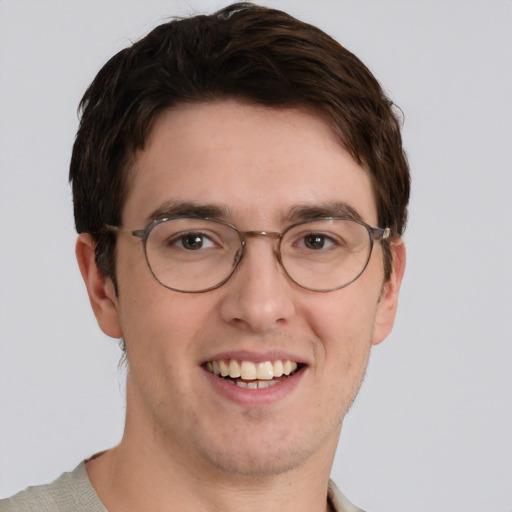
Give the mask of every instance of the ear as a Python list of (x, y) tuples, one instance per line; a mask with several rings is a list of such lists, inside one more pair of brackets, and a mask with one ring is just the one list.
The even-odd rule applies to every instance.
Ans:
[(118, 338), (122, 337), (122, 331), (119, 319), (118, 310), (118, 302), (112, 281), (110, 278), (104, 276), (97, 267), (95, 259), (95, 243), (90, 234), (80, 234), (77, 240), (75, 251), (78, 263), (84, 282), (86, 286), (92, 308), (98, 323), (102, 331), (109, 336), (114, 338)]
[(406, 252), (404, 243), (402, 239), (398, 238), (392, 242), (392, 255), (393, 259), (392, 266), (392, 272), (388, 281), (384, 284), (379, 301), (376, 312), (374, 329), (373, 344), (376, 345), (380, 343), (388, 336), (391, 331), (393, 326), (398, 304), (398, 296), (405, 269), (406, 259)]

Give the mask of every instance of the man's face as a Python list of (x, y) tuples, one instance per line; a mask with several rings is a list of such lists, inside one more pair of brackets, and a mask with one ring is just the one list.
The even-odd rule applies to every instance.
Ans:
[[(120, 233), (117, 248), (117, 275), (120, 295), (114, 302), (120, 331), (126, 344), (129, 367), (127, 398), (127, 433), (149, 448), (166, 451), (189, 467), (253, 475), (275, 474), (314, 460), (326, 465), (331, 463), (343, 418), (360, 387), (372, 343), (380, 342), (390, 330), (395, 309), (384, 288), (381, 244), (375, 244), (371, 260), (363, 275), (348, 287), (325, 294), (302, 289), (287, 278), (274, 253), (274, 241), (261, 237), (250, 238), (244, 259), (230, 280), (218, 289), (204, 293), (185, 294), (164, 288), (152, 275), (145, 260), (141, 241)], [(129, 193), (122, 214), (124, 229), (144, 228), (155, 211), (170, 209), (178, 203), (218, 207), (225, 212), (223, 219), (243, 230), (283, 231), (289, 224), (290, 211), (298, 206), (324, 207), (340, 201), (349, 204), (370, 225), (376, 226), (377, 212), (369, 175), (339, 144), (323, 119), (304, 111), (268, 109), (230, 101), (182, 106), (162, 114), (155, 124), (145, 148), (137, 155), (129, 183)], [(237, 386), (205, 369), (219, 360), (250, 364), (268, 361), (297, 362), (299, 370), (269, 388), (250, 389)], [(103, 327), (108, 334), (116, 334), (108, 327)]]

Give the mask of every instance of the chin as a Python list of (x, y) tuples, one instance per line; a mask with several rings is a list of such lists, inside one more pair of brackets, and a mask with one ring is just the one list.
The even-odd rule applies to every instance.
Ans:
[(271, 454), (266, 450), (260, 447), (259, 451), (253, 450), (249, 453), (238, 453), (231, 456), (225, 453), (218, 456), (210, 457), (210, 464), (221, 473), (233, 476), (262, 479), (287, 473), (303, 465), (306, 460), (311, 457), (312, 453), (304, 453), (287, 450), (280, 452), (273, 450)]
[[(336, 422), (336, 425), (324, 424), (325, 430), (320, 429), (309, 433), (307, 427), (298, 432), (292, 428), (288, 429), (279, 428), (279, 425), (274, 425), (269, 428), (263, 429), (231, 430), (229, 437), (223, 445), (210, 443), (206, 446), (201, 455), (208, 465), (226, 475), (261, 479), (287, 473), (305, 465), (312, 459), (334, 453), (337, 443), (342, 422)], [(223, 446), (222, 451), (212, 451), (211, 446)]]

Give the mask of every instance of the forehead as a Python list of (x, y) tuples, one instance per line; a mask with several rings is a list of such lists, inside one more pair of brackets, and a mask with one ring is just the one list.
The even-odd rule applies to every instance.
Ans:
[(363, 220), (374, 224), (376, 220), (376, 209), (369, 172), (355, 162), (343, 147), (326, 121), (312, 112), (300, 109), (278, 109), (246, 104), (231, 100), (206, 103), (181, 105), (165, 112), (156, 120), (143, 151), (137, 153), (132, 171), (128, 195), (123, 211), (123, 224), (138, 225), (149, 220), (154, 212), (168, 204), (185, 202), (220, 207), (226, 214), (227, 220), (240, 223), (277, 224), (299, 205), (314, 206), (337, 202), (345, 202), (357, 211)]

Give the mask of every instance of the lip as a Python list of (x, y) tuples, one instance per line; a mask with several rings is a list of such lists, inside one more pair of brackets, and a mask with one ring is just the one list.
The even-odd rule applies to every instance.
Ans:
[(257, 407), (274, 403), (282, 400), (292, 393), (301, 381), (307, 370), (308, 366), (304, 365), (296, 371), (296, 372), (274, 385), (266, 388), (258, 389), (242, 388), (231, 383), (224, 378), (221, 378), (201, 367), (202, 373), (212, 386), (215, 392), (224, 398), (243, 406)]
[[(291, 352), (276, 349), (263, 351), (238, 349), (234, 350), (216, 352), (204, 359), (200, 364), (202, 373), (211, 385), (214, 392), (223, 398), (240, 405), (254, 407), (268, 405), (282, 400), (292, 393), (302, 380), (307, 371), (308, 363), (304, 358)], [(247, 360), (256, 363), (279, 360), (287, 360), (294, 361), (299, 365), (299, 369), (276, 384), (270, 387), (257, 389), (244, 388), (234, 385), (230, 382), (211, 373), (204, 368), (205, 362), (219, 360), (230, 360), (235, 359), (239, 361)]]
[(277, 350), (271, 351), (260, 352), (244, 350), (238, 350), (234, 351), (228, 351), (216, 353), (206, 358), (198, 364), (203, 365), (208, 361), (221, 360), (229, 360), (231, 359), (251, 361), (256, 363), (268, 361), (283, 360), (288, 360), (293, 361), (301, 365), (308, 365), (308, 362), (299, 356), (291, 353)]

